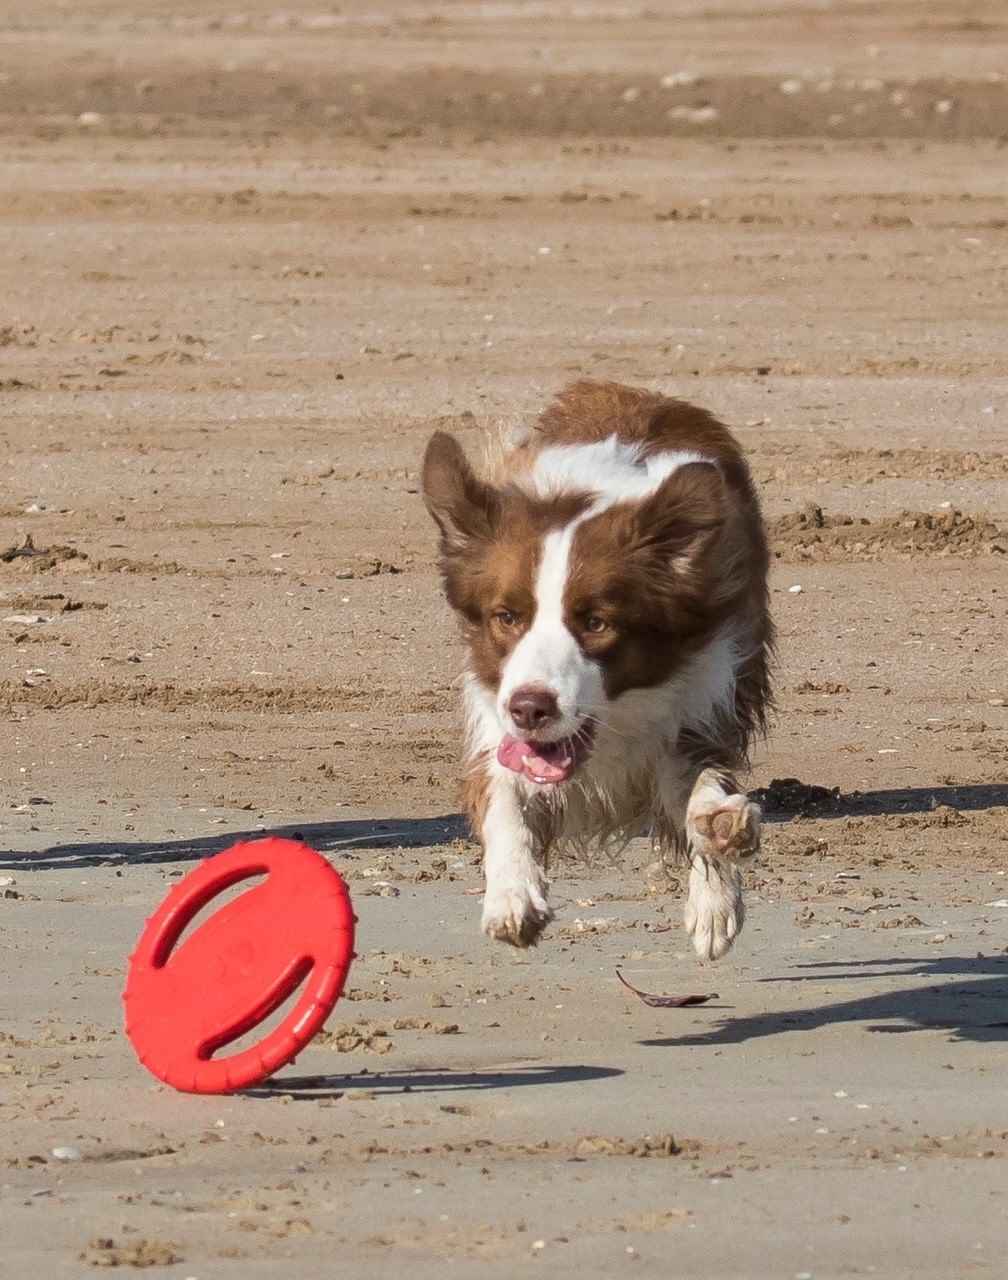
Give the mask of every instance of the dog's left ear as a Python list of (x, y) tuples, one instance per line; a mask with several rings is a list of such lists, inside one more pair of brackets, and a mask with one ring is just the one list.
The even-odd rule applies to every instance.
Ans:
[(477, 477), (457, 440), (448, 433), (438, 432), (433, 435), (426, 449), (421, 472), (422, 491), (427, 508), (441, 532), (443, 553), (448, 554), (461, 550), (474, 539), (490, 539), (499, 511), (499, 496), (496, 490)]
[(692, 569), (708, 547), (712, 545), (725, 522), (727, 503), (724, 480), (720, 469), (712, 463), (694, 462), (681, 466), (670, 475), (651, 496), (640, 504), (635, 517), (635, 549), (659, 554), (680, 572)]

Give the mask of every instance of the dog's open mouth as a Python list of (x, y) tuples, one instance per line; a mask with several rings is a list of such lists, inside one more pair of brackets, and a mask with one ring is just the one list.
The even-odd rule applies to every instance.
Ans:
[(497, 751), (497, 758), (500, 764), (539, 785), (553, 785), (566, 782), (591, 753), (594, 735), (591, 725), (585, 724), (573, 735), (554, 742), (538, 742), (519, 739), (507, 733), (502, 739)]

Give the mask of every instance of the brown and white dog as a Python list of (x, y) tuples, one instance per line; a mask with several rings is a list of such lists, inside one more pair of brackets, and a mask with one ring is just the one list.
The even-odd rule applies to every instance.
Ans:
[(484, 848), (486, 884), (482, 924), (487, 935), (518, 946), (533, 944), (553, 916), (547, 903), (546, 856), (552, 846), (617, 848), (649, 826), (662, 850), (688, 859), (691, 867), (684, 921), (699, 956), (714, 960), (728, 951), (742, 926), (744, 910), (739, 862), (758, 852), (760, 810), (742, 794), (732, 774), (746, 765), (751, 739), (764, 728), (770, 698), (768, 664), (773, 641), (767, 596), (768, 553), (757, 497), (738, 443), (713, 416), (691, 404), (616, 384), (581, 381), (566, 388), (486, 479), (476, 475), (455, 438), (439, 431), (427, 445), (422, 480), (426, 504), (441, 532), (440, 564), (448, 600), (461, 617), (468, 649), (464, 694), (467, 729), (465, 807)]

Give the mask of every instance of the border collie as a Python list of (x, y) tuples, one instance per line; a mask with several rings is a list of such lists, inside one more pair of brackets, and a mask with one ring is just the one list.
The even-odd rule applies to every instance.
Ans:
[(751, 740), (766, 728), (773, 632), (768, 612), (768, 552), (759, 506), (748, 468), (733, 435), (709, 413), (686, 402), (609, 382), (578, 381), (561, 392), (528, 432), (506, 449), (484, 478), (473, 470), (456, 438), (438, 431), (427, 446), (421, 478), (425, 502), (440, 531), (440, 567), (448, 601), (460, 617), (468, 650), (464, 689), (466, 728), (464, 806), (484, 849), (486, 888), (481, 926), (487, 935), (522, 948), (535, 943), (551, 919), (545, 866), (550, 848), (615, 850), (649, 827), (663, 856), (675, 855), (691, 867), (684, 921), (699, 957), (713, 961), (729, 951), (744, 922), (740, 863), (757, 853), (761, 811), (740, 790), (734, 774), (747, 765)]

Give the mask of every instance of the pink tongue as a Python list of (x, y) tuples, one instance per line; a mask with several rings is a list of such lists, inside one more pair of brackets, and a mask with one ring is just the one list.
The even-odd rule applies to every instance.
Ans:
[(516, 739), (510, 735), (505, 735), (498, 748), (497, 757), (501, 764), (512, 771), (523, 774), (531, 781), (543, 783), (554, 783), (564, 781), (570, 777), (574, 769), (573, 757), (568, 741), (552, 744), (536, 744)]

